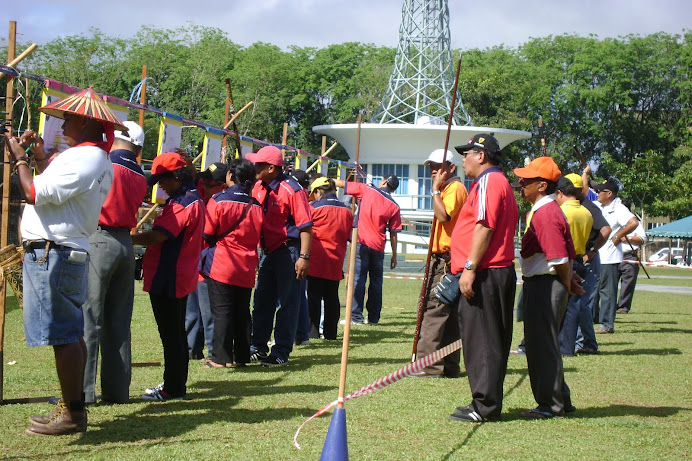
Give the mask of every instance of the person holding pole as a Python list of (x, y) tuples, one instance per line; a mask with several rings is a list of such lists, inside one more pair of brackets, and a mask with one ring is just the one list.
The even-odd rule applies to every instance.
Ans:
[[(102, 206), (110, 190), (113, 179), (113, 168), (108, 156), (114, 137), (114, 129), (127, 129), (94, 91), (90, 87), (39, 109), (48, 115), (66, 120), (62, 126), (64, 140), (69, 147), (49, 164), (42, 139), (29, 130), (18, 139), (5, 134), (7, 144), (14, 158), (16, 171), (27, 203), (22, 216), (21, 232), (25, 254), (23, 268), (24, 323), (27, 347), (52, 346), (62, 395), (53, 411), (48, 415), (34, 415), (26, 432), (30, 434), (61, 435), (87, 431), (87, 416), (83, 391), (86, 348), (84, 341), (84, 318), (82, 306), (86, 300), (90, 245), (88, 237), (96, 231)], [(36, 163), (36, 177), (29, 169), (27, 151), (33, 152)]]
[(99, 352), (101, 357), (101, 400), (110, 403), (126, 403), (129, 399), (129, 389), (131, 377), (131, 337), (130, 326), (132, 317), (134, 297), (134, 251), (130, 231), (137, 223), (136, 215), (147, 191), (147, 181), (136, 159), (141, 154), (144, 140), (144, 131), (136, 122), (124, 121), (126, 131), (116, 131), (115, 138), (110, 154), (114, 175), (112, 187), (101, 210), (98, 228), (90, 237), (90, 259), (87, 297), (84, 307), (84, 337), (87, 353), (84, 381), (85, 403), (90, 404), (96, 401), (95, 386), (98, 366)]
[(323, 335), (326, 340), (336, 340), (340, 308), (338, 292), (340, 281), (343, 277), (343, 267), (348, 239), (350, 240), (353, 227), (353, 216), (349, 207), (339, 201), (335, 194), (336, 190), (334, 180), (326, 177), (319, 177), (312, 182), (310, 195), (313, 224), (312, 263), (310, 268), (307, 281), (310, 327), (310, 338), (319, 338), (319, 331), (322, 301), (324, 301), (324, 314)]
[(489, 134), (476, 134), (467, 144), (454, 148), (464, 157), (463, 166), (466, 176), (474, 179), (469, 195), (461, 210), (452, 234), (451, 255), (451, 274), (460, 274), (459, 283), (461, 293), (458, 310), (464, 361), (473, 399), (469, 405), (457, 408), (450, 416), (451, 420), (474, 422), (496, 421), (501, 417), (504, 381), (512, 335), (513, 310), (516, 287), (516, 275), (514, 267), (514, 238), (518, 217), (518, 210), (513, 190), (499, 167), (502, 155), (498, 141)]
[(141, 398), (145, 400), (160, 401), (183, 398), (186, 394), (186, 385), (188, 374), (188, 352), (185, 329), (185, 314), (188, 295), (197, 289), (199, 256), (202, 249), (202, 235), (205, 219), (204, 206), (200, 195), (193, 183), (192, 174), (185, 159), (175, 151), (157, 155), (152, 165), (151, 176), (148, 181), (150, 185), (158, 184), (167, 194), (168, 198), (160, 216), (155, 219), (151, 230), (136, 234), (132, 237), (133, 243), (147, 246), (143, 261), (144, 284), (143, 291), (148, 292), (163, 348), (165, 365), (164, 372), (164, 382), (152, 388), (147, 388)]
[[(355, 287), (351, 320), (353, 324), (364, 324), (363, 308), (367, 308), (368, 314), (367, 323), (374, 325), (379, 323), (382, 305), (383, 267), (386, 239), (385, 230), (389, 230), (392, 255), (389, 268), (394, 269), (397, 265), (397, 233), (402, 230), (400, 207), (390, 195), (398, 188), (399, 180), (396, 175), (389, 175), (380, 182), (379, 188), (361, 183), (335, 180), (336, 186), (344, 188), (345, 194), (350, 195), (359, 201), (359, 205), (355, 225), (359, 228), (355, 281)], [(368, 273), (370, 277), (367, 305), (364, 306), (365, 289)]]
[[(444, 275), (450, 271), (451, 267), (450, 249), (451, 245), (451, 235), (457, 221), (461, 209), (468, 196), (468, 191), (457, 175), (455, 177), (456, 168), (452, 151), (438, 149), (432, 152), (424, 164), (429, 167), (432, 179), (432, 189), (431, 193), (434, 216), (438, 223), (432, 243), (430, 275), (425, 290), (426, 307), (420, 329), (420, 338), (417, 344), (416, 358), (421, 358), (455, 341), (460, 338), (457, 305), (444, 304), (434, 296), (433, 289)], [(455, 378), (460, 376), (460, 351), (456, 351), (442, 360), (413, 375), (415, 377), (450, 377)]]
[[(245, 156), (254, 164), (257, 181), (251, 195), (261, 204), (264, 214), (261, 236), (261, 245), (264, 251), (260, 264), (254, 297), (250, 361), (261, 362), (262, 367), (273, 367), (286, 365), (295, 342), (301, 297), (300, 281), (308, 275), (312, 234), (312, 222), (307, 196), (297, 181), (283, 172), (283, 158), (280, 150), (274, 146), (267, 146)], [(275, 342), (269, 355), (268, 343), (273, 329)]]
[(618, 269), (623, 260), (623, 251), (625, 247), (622, 242), (627, 235), (636, 229), (639, 222), (635, 216), (621, 202), (618, 198), (619, 186), (612, 178), (603, 183), (596, 185), (597, 199), (597, 204), (611, 227), (612, 233), (607, 241), (599, 250), (601, 266), (599, 289), (600, 306), (599, 311), (599, 321), (600, 325), (596, 330), (597, 334), (613, 333), (617, 306), (617, 296), (619, 275)]

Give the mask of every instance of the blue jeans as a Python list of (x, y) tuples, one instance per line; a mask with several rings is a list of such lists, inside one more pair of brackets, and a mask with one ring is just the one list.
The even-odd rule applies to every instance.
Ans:
[(69, 344), (79, 342), (84, 335), (84, 321), (82, 306), (86, 299), (87, 293), (89, 256), (85, 251), (61, 246), (56, 248), (52, 248), (47, 252), (43, 249), (26, 250), (23, 263), (23, 284), (24, 306), (23, 314), (26, 343), (28, 347)]
[(300, 301), (299, 312), (296, 336), (296, 341), (301, 342), (309, 339), (310, 335), (310, 320), (307, 295), (307, 277), (300, 281), (301, 300)]
[(263, 256), (261, 260), (253, 301), (251, 349), (262, 352), (267, 353), (269, 340), (273, 329), (275, 342), (270, 355), (287, 360), (292, 350), (296, 336), (299, 312), (300, 298), (305, 295), (301, 292), (301, 282), (296, 279), (295, 264), (299, 256), (299, 246), (289, 244)]
[(585, 325), (580, 329), (585, 336), (585, 346), (590, 348), (597, 349), (594, 332), (591, 311), (588, 302), (591, 290), (595, 289), (598, 281), (598, 275), (593, 273), (592, 264), (583, 265), (580, 261), (575, 261), (573, 267), (579, 276), (584, 279), (582, 286), (586, 292), (582, 295), (574, 295), (570, 296), (561, 330), (559, 335), (560, 351), (562, 355), (573, 355), (576, 350), (577, 329), (583, 325)]
[(370, 278), (370, 283), (368, 289), (368, 299), (365, 307), (368, 312), (368, 322), (374, 324), (379, 323), (382, 306), (383, 266), (384, 256), (384, 252), (380, 252), (370, 248), (358, 242), (356, 265), (355, 282), (352, 315), (351, 320), (355, 322), (363, 322), (363, 312), (366, 280), (369, 272)]
[(578, 321), (577, 336), (575, 346), (575, 351), (583, 347), (587, 347), (598, 350), (598, 346), (593, 326), (593, 314), (594, 304), (597, 298), (600, 273), (600, 257), (597, 252), (593, 259), (585, 266), (587, 270), (584, 277), (584, 281), (582, 285), (585, 291), (582, 302), (586, 302), (586, 306), (579, 310)]
[(208, 289), (206, 281), (198, 281), (197, 290), (189, 295), (188, 294), (185, 316), (185, 329), (187, 336), (188, 352), (192, 357), (202, 355), (205, 343), (208, 351), (208, 356), (212, 356), (213, 346), (213, 333), (214, 323), (209, 300)]

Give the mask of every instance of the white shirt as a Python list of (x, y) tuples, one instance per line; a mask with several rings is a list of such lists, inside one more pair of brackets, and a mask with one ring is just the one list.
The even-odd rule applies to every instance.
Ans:
[(602, 247), (598, 250), (601, 264), (620, 264), (623, 260), (623, 244), (614, 245), (612, 239), (616, 234), (620, 230), (624, 227), (631, 218), (636, 217), (617, 199), (606, 206), (597, 201), (594, 202), (599, 208), (612, 230), (609, 238)]
[(95, 146), (78, 146), (68, 149), (56, 157), (42, 173), (34, 178), (35, 205), (26, 205), (22, 217), (21, 230), (22, 240), (51, 240), (58, 244), (89, 251), (89, 236), (96, 231), (101, 208), (111, 187), (113, 179), (113, 167), (105, 151)]
[[(640, 221), (637, 226), (632, 232), (627, 235), (628, 239), (630, 239), (630, 244), (626, 243), (622, 243), (623, 247), (623, 253), (626, 253), (638, 250), (640, 247), (640, 245), (632, 241), (632, 237), (636, 236), (637, 237), (641, 238), (643, 243), (646, 243), (647, 239), (641, 221)], [(632, 248), (629, 247), (631, 243)]]

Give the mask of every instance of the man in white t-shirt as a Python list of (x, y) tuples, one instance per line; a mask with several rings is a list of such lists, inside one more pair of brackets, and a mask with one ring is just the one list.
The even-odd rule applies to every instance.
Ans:
[(597, 202), (595, 202), (599, 207), (612, 230), (610, 237), (602, 247), (598, 250), (601, 264), (599, 287), (600, 300), (599, 319), (600, 326), (596, 330), (597, 334), (614, 333), (614, 324), (617, 306), (617, 292), (619, 276), (618, 267), (623, 260), (623, 238), (635, 229), (638, 224), (637, 218), (622, 204), (617, 196), (620, 187), (612, 178), (604, 183), (596, 185), (595, 189), (598, 194)]
[[(113, 170), (107, 154), (113, 141), (114, 128), (123, 129), (123, 125), (95, 92), (90, 88), (39, 109), (49, 115), (63, 119), (63, 137), (69, 148), (51, 161), (48, 157), (42, 139), (29, 130), (18, 139), (5, 134), (6, 142), (13, 155), (21, 189), (27, 202), (21, 222), (21, 233), (25, 252), (23, 272), (24, 288), (24, 322), (27, 347), (48, 346), (53, 346), (62, 397), (50, 415), (34, 415), (26, 432), (30, 434), (57, 435), (85, 432), (87, 428), (87, 414), (84, 406), (83, 379), (86, 352), (82, 306), (86, 298), (89, 257), (89, 236), (96, 231), (101, 208), (112, 184)], [(36, 164), (36, 177), (32, 175), (26, 153), (29, 149), (33, 153)]]

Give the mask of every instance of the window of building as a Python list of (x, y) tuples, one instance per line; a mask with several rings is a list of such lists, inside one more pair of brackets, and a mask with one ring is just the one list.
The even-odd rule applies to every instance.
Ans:
[(409, 168), (409, 164), (372, 164), (372, 180), (374, 185), (378, 187), (383, 178), (394, 173), (399, 179), (399, 188), (393, 193), (400, 195), (408, 195)]
[(430, 195), (432, 186), (432, 182), (430, 170), (426, 165), (418, 165), (418, 209), (432, 209), (432, 200)]

